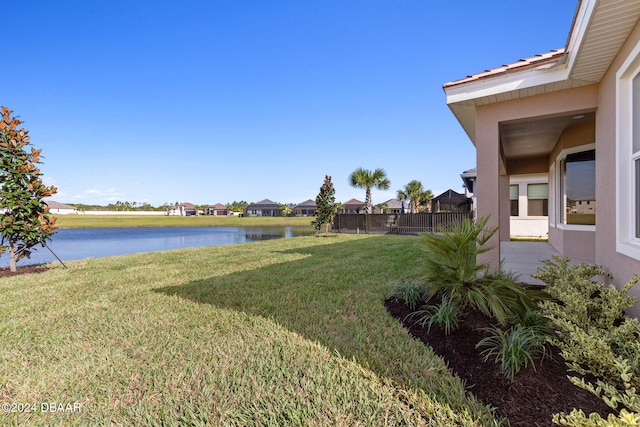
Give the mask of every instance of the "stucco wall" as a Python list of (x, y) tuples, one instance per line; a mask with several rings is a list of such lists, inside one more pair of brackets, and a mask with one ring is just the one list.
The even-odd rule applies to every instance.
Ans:
[(593, 111), (598, 106), (598, 85), (591, 85), (555, 93), (544, 94), (492, 104), (478, 106), (476, 112), (477, 179), (478, 183), (476, 196), (478, 202), (477, 216), (481, 217), (490, 215), (489, 226), (500, 226), (500, 235), (494, 239), (495, 249), (482, 255), (479, 259), (484, 262), (489, 262), (496, 267), (499, 263), (500, 257), (498, 241), (506, 241), (510, 239), (510, 223), (509, 181), (506, 168), (500, 156), (499, 137), (499, 122), (527, 119), (535, 117), (547, 117), (575, 112)]
[[(616, 74), (634, 46), (640, 41), (640, 25), (637, 25), (625, 43), (616, 59), (604, 77), (599, 87), (600, 104), (596, 116), (596, 149), (597, 203), (596, 222), (597, 226), (596, 239), (596, 263), (614, 273), (614, 282), (618, 285), (623, 284), (636, 274), (640, 274), (640, 261), (631, 258), (616, 252), (616, 186), (616, 155), (615, 151), (616, 131)], [(633, 315), (640, 317), (640, 305), (631, 310)], [(640, 298), (640, 287), (636, 286), (633, 293)]]
[(554, 162), (562, 150), (566, 149), (594, 143), (596, 142), (596, 131), (595, 133), (596, 123), (585, 123), (585, 124), (574, 126), (566, 129), (561, 135), (549, 158), (549, 166)]
[[(596, 230), (576, 230), (562, 229), (560, 224), (550, 224), (549, 231), (549, 242), (553, 248), (564, 256), (574, 259), (593, 262), (596, 260)], [(587, 123), (567, 128), (561, 135), (549, 158), (549, 168), (555, 162), (562, 151), (566, 149), (596, 143), (595, 123)], [(550, 209), (555, 209), (559, 216), (562, 207), (558, 205), (558, 195), (551, 203)], [(596, 166), (600, 160), (600, 152), (597, 150), (596, 159)], [(598, 225), (598, 220), (596, 217), (596, 228)], [(555, 184), (552, 178), (551, 185)], [(598, 202), (600, 202), (599, 195), (598, 193)], [(596, 176), (596, 181), (600, 177)], [(559, 217), (556, 221), (560, 221)]]
[(553, 248), (563, 256), (575, 260), (587, 262), (594, 262), (596, 258), (596, 233), (590, 232), (571, 230), (563, 230), (553, 227), (549, 227), (549, 242)]

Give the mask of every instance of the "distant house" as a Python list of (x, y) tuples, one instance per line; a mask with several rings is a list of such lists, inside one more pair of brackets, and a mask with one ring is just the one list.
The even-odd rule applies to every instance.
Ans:
[(264, 200), (251, 204), (247, 207), (245, 211), (247, 216), (253, 216), (251, 217), (262, 216), (266, 216), (271, 217), (280, 216), (280, 210), (278, 204), (268, 199), (264, 199)]
[(166, 215), (175, 216), (193, 216), (197, 215), (196, 205), (186, 202), (170, 207)]
[(54, 201), (45, 201), (45, 203), (49, 209), (49, 213), (54, 214), (61, 214), (59, 215), (68, 214), (78, 214), (77, 208), (69, 205)]
[(467, 212), (471, 210), (471, 203), (465, 194), (458, 193), (451, 189), (450, 189), (431, 199), (431, 212), (435, 213), (444, 211), (449, 212)]
[(470, 201), (471, 206), (471, 210), (475, 213), (477, 204), (476, 199), (476, 188), (477, 172), (476, 168), (472, 168), (463, 172), (460, 176), (463, 181), (463, 185), (465, 189), (465, 195)]
[(219, 216), (228, 216), (230, 213), (228, 209), (225, 205), (219, 203), (217, 204), (208, 206), (205, 211), (206, 215)]
[(596, 211), (596, 202), (595, 197), (589, 197), (591, 198), (586, 198), (575, 200), (575, 207), (574, 209), (576, 214), (584, 214), (595, 215)]
[(366, 208), (364, 208), (364, 202), (360, 201), (356, 199), (350, 199), (350, 200), (346, 202), (343, 204), (344, 208), (342, 213), (349, 214), (365, 213), (366, 212)]
[[(391, 199), (381, 204), (380, 213), (389, 214), (398, 214), (402, 213), (402, 209), (403, 203), (400, 199)], [(405, 204), (405, 212), (408, 212), (408, 206), (409, 205)]]
[(293, 207), (292, 211), (294, 216), (315, 216), (317, 207), (315, 202), (313, 200), (309, 199)]

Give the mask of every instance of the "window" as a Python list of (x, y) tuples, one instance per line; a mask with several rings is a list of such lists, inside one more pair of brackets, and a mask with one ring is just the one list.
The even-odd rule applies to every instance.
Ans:
[(634, 199), (635, 233), (635, 237), (640, 239), (640, 185), (637, 184), (640, 183), (640, 73), (633, 78), (632, 85), (632, 141), (631, 154), (632, 170), (635, 170), (635, 190)]
[(513, 216), (519, 216), (519, 205), (518, 207), (519, 199), (519, 185), (510, 185), (510, 215)]
[(640, 41), (633, 49), (616, 74), (616, 163), (615, 167), (616, 179), (616, 251), (634, 258), (640, 260)]
[(567, 155), (562, 161), (562, 181), (561, 181), (563, 201), (564, 224), (587, 225), (595, 225), (596, 214), (595, 183), (595, 150), (588, 150)]
[(528, 216), (548, 216), (548, 184), (544, 183), (545, 184), (528, 184), (527, 190), (528, 204), (527, 212)]

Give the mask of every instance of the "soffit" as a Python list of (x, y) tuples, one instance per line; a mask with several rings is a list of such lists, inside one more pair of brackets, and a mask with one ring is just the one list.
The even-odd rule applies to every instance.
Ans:
[(595, 112), (576, 115), (568, 115), (544, 118), (538, 118), (531, 120), (503, 123), (500, 124), (500, 137), (503, 153), (506, 159), (515, 159), (525, 157), (534, 157), (548, 155), (553, 149), (563, 131), (569, 128), (589, 122), (595, 121)]
[(583, 40), (576, 53), (574, 64), (570, 73), (569, 78), (595, 83), (600, 81), (610, 66), (622, 45), (626, 40), (640, 17), (640, 1), (620, 0), (601, 0), (596, 2), (594, 11)]

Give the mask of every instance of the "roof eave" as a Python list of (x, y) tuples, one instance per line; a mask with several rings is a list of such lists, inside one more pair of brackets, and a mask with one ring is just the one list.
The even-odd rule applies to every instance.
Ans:
[(551, 68), (547, 66), (503, 75), (448, 87), (444, 87), (447, 104), (475, 146), (475, 111), (477, 106), (496, 102), (508, 99), (515, 99), (530, 95), (531, 90), (537, 93), (551, 92), (557, 90), (559, 83), (567, 80), (569, 71), (566, 64)]
[(500, 69), (496, 69), (475, 76), (475, 80), (462, 79), (456, 82), (447, 83), (443, 86), (447, 104), (475, 146), (476, 106), (544, 93), (548, 93), (575, 87), (598, 83), (608, 68), (607, 64), (592, 64), (593, 60), (602, 56), (603, 51), (594, 40), (601, 40), (603, 27), (618, 23), (614, 36), (607, 35), (606, 59), (612, 61), (640, 16), (640, 4), (632, 1), (624, 2), (604, 2), (597, 0), (580, 0), (576, 10), (563, 55), (554, 63), (550, 61), (535, 67), (519, 70), (510, 70), (505, 66), (505, 73)]

